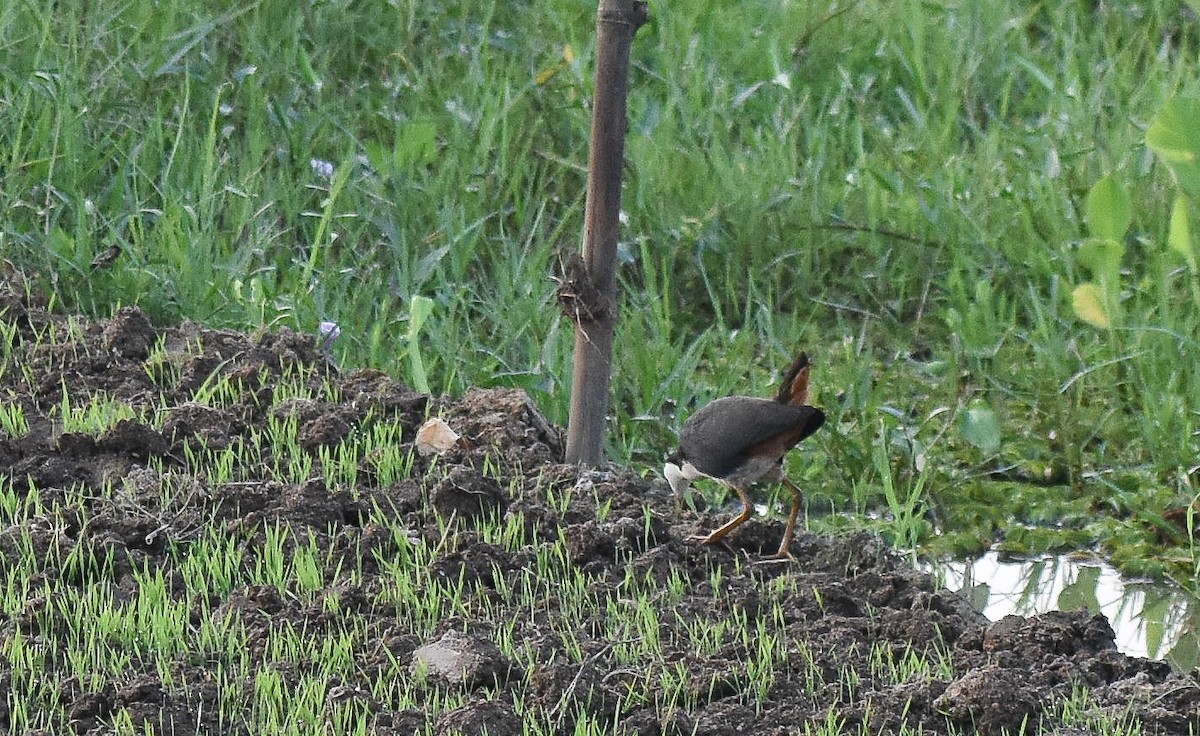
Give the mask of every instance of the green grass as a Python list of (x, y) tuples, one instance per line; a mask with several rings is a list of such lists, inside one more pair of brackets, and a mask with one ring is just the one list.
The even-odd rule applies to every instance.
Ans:
[[(373, 678), (362, 670), (369, 625), (359, 610), (340, 608), (337, 591), (361, 584), (361, 572), (342, 570), (336, 580), (314, 581), (307, 577), (308, 557), (322, 554), (314, 538), (294, 538), (268, 527), (265, 534), (247, 540), (212, 527), (198, 541), (173, 547), (166, 564), (187, 582), (184, 594), (173, 593), (162, 569), (133, 569), (134, 590), (122, 601), (102, 582), (110, 577), (112, 561), (82, 552), (78, 578), (45, 580), (36, 589), (5, 592), (4, 611), (16, 616), (32, 597), (52, 602), (31, 615), (39, 635), (31, 640), (17, 630), (0, 644), (0, 653), (15, 669), (9, 718), (13, 728), (53, 728), (62, 705), (54, 677), (38, 677), (49, 670), (85, 683), (120, 679), (132, 666), (157, 672), (164, 688), (187, 690), (182, 663), (202, 663), (210, 674), (204, 682), (220, 710), (219, 720), (232, 726), (290, 734), (345, 733), (367, 728), (372, 714), (361, 698), (326, 700), (331, 682), (351, 682), (397, 710), (416, 709), (433, 720), (470, 700), (471, 693), (433, 685), (404, 658), (386, 666), (372, 665)], [(785, 577), (777, 579), (758, 620), (749, 620), (745, 605), (714, 585), (712, 609), (689, 629), (662, 638), (660, 619), (687, 590), (705, 586), (705, 581), (680, 578), (678, 599), (647, 574), (643, 580), (629, 570), (621, 583), (594, 580), (570, 562), (565, 540), (521, 540), (538, 551), (534, 566), (497, 579), (498, 585), (434, 577), (429, 564), (440, 551), (454, 551), (457, 539), (412, 544), (394, 515), (378, 513), (365, 521), (392, 530), (400, 555), (377, 561), (387, 573), (373, 605), (395, 605), (415, 634), (425, 640), (450, 616), (459, 616), (493, 638), (504, 657), (532, 671), (547, 664), (526, 631), (545, 618), (549, 600), (561, 646), (555, 657), (580, 668), (590, 656), (606, 657), (643, 675), (631, 680), (622, 705), (628, 711), (648, 704), (663, 714), (695, 712), (705, 694), (680, 657), (734, 657), (746, 665), (706, 684), (709, 689), (737, 690), (750, 705), (767, 702), (777, 672), (799, 673), (810, 694), (835, 688), (846, 704), (855, 703), (860, 675), (848, 667), (833, 675), (816, 665), (806, 643), (792, 638), (782, 603), (797, 592)], [(306, 607), (308, 626), (298, 629), (287, 621), (270, 625), (262, 659), (249, 657), (249, 637), (265, 635), (235, 611), (213, 609), (211, 600), (225, 600), (231, 590), (252, 591), (265, 585)], [(870, 676), (896, 685), (953, 678), (946, 653), (936, 648), (929, 653), (879, 644), (870, 650)], [(1062, 705), (1065, 722), (1135, 734), (1137, 726), (1127, 715), (1101, 716), (1081, 689)], [(555, 714), (525, 699), (527, 686), (517, 687), (514, 705), (527, 716), (531, 733), (555, 733)], [(577, 635), (599, 609), (607, 611), (601, 640), (613, 643), (595, 655), (584, 654)], [(31, 578), (46, 562), (30, 554), (10, 562), (9, 585)], [(582, 710), (569, 716), (584, 733), (611, 733), (613, 725)], [(122, 708), (110, 718), (116, 733), (150, 732)], [(495, 522), (480, 529), (483, 536), (504, 534)], [(5, 510), (6, 522), (21, 518)], [(52, 546), (50, 565), (61, 551)]]
[[(382, 505), (403, 495), (382, 486), (386, 461), (396, 482), (410, 481), (426, 494), (447, 472), (436, 462), (425, 462), (422, 475), (412, 476), (413, 460), (382, 455), (401, 435), (401, 418), (367, 414), (348, 437), (328, 451), (300, 447), (294, 401), (349, 402), (315, 370), (280, 370), (264, 412), (267, 430), (248, 429), (221, 451), (201, 446), (182, 460), (158, 455), (125, 476), (111, 477), (99, 487), (37, 488), (31, 478), (0, 478), (1, 615), (15, 623), (0, 641), (0, 657), (13, 673), (4, 717), (11, 731), (62, 730), (79, 692), (126, 684), (132, 673), (149, 673), (171, 698), (203, 697), (203, 716), (231, 730), (288, 734), (367, 733), (379, 709), (420, 712), (429, 725), (418, 733), (438, 733), (438, 717), (481, 698), (496, 698), (496, 688), (445, 686), (413, 666), (404, 641), (433, 641), (450, 621), (495, 642), (502, 656), (520, 667), (502, 693), (534, 734), (560, 733), (564, 722), (587, 734), (617, 733), (620, 716), (648, 708), (665, 723), (721, 699), (761, 711), (776, 704), (780, 688), (798, 683), (813, 701), (831, 702), (825, 723), (805, 724), (814, 733), (874, 733), (867, 724), (847, 730), (838, 713), (884, 685), (916, 685), (954, 678), (948, 645), (932, 641), (922, 648), (893, 633), (872, 642), (860, 672), (852, 650), (832, 669), (800, 635), (809, 625), (800, 599), (822, 600), (823, 590), (845, 600), (842, 582), (824, 572), (802, 578), (731, 555), (713, 555), (708, 565), (672, 565), (679, 551), (651, 543), (647, 508), (645, 555), (624, 548), (596, 573), (579, 564), (567, 524), (529, 525), (521, 512), (486, 515), (474, 527), (445, 521), (431, 529), (429, 503), (408, 514)], [(264, 512), (227, 509), (279, 490), (325, 480), (331, 493), (379, 493), (354, 524), (335, 521), (326, 529), (279, 522)], [(554, 706), (538, 699), (535, 684), (540, 669), (560, 665), (578, 673), (601, 661), (623, 687), (615, 716), (592, 711), (583, 693), (568, 689)], [(542, 499), (563, 520), (579, 514), (579, 488), (566, 483), (554, 492), (494, 459), (483, 459), (481, 474), (510, 484), (509, 496)], [(1106, 715), (1078, 689), (1061, 705), (1063, 721), (1106, 733), (1135, 733), (1138, 725), (1128, 714)], [(221, 405), (242, 407), (254, 393), (254, 374), (239, 370), (242, 379), (199, 386), (194, 395)], [(489, 543), (511, 555), (482, 576), (445, 564)], [(155, 733), (144, 712), (120, 706), (99, 720), (116, 734)], [(345, 472), (345, 452), (378, 471), (377, 481), (360, 484)], [(129, 527), (113, 540), (123, 515), (162, 525), (150, 531)], [(608, 512), (602, 499), (584, 498), (601, 519)], [(7, 346), (7, 352), (37, 354), (42, 345)], [(91, 406), (77, 395), (49, 408)], [(651, 559), (655, 549), (669, 553), (667, 566)], [(146, 487), (160, 495), (145, 503)], [(165, 360), (152, 352), (146, 363)]]
[[(1194, 16), (1178, 2), (1106, 4), (865, 1), (835, 6), (782, 2), (651, 4), (652, 20), (634, 42), (620, 275), (623, 293), (608, 454), (621, 462), (656, 468), (680, 421), (702, 401), (727, 392), (764, 393), (798, 346), (816, 359), (815, 397), (833, 419), (797, 467), (817, 508), (908, 511), (900, 539), (913, 540), (913, 509), (928, 507), (961, 550), (978, 549), (1011, 522), (1044, 521), (1049, 506), (1084, 545), (1109, 540), (1106, 552), (1142, 571), (1195, 574), (1200, 555), (1186, 531), (1168, 539), (1188, 560), (1180, 569), (1145, 556), (1165, 512), (1196, 500), (1198, 307), (1183, 258), (1165, 247), (1173, 179), (1142, 143), (1150, 120), (1172, 94), (1196, 91), (1192, 65), (1200, 40)], [(232, 8), (206, 1), (66, 4), (28, 0), (0, 8), (0, 247), (62, 309), (105, 315), (119, 305), (138, 303), (160, 321), (189, 318), (238, 327), (285, 324), (315, 334), (322, 319), (342, 326), (335, 354), (342, 366), (376, 365), (440, 393), (493, 384), (526, 387), (554, 421), (566, 422), (571, 324), (556, 311), (553, 278), (563, 252), (578, 248), (587, 155), (595, 3), (293, 3), (265, 0)], [(1070, 293), (1089, 276), (1085, 197), (1108, 173), (1130, 195), (1133, 219), (1121, 268), (1121, 329), (1098, 330), (1074, 316)], [(981, 448), (961, 423), (969, 405), (993, 412), (1001, 442)], [(115, 246), (121, 253), (111, 265), (92, 270), (92, 260)], [(886, 452), (895, 477), (884, 484), (879, 449)], [(433, 307), (422, 323), (411, 320), (414, 305)]]

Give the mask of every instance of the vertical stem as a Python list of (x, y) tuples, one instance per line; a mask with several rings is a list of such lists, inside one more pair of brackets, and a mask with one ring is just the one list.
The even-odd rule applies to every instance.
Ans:
[(618, 230), (626, 122), (626, 107), (630, 50), (635, 32), (647, 19), (646, 3), (633, 0), (601, 0), (598, 8), (595, 83), (582, 260), (583, 271), (589, 286), (584, 297), (588, 307), (577, 316), (566, 459), (570, 464), (597, 465), (602, 459), (615, 327), (617, 315), (616, 274)]

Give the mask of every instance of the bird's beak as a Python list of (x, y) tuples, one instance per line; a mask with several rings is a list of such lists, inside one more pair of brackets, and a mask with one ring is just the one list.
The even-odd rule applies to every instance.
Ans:
[(689, 487), (690, 482), (681, 469), (675, 462), (667, 462), (664, 467), (663, 474), (670, 485), (674, 494), (679, 495), (683, 493)]

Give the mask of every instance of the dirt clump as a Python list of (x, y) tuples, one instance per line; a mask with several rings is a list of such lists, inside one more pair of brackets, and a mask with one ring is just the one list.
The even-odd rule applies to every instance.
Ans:
[[(0, 702), (0, 732), (110, 733), (118, 721), (157, 733), (252, 733), (262, 724), (236, 705), (274, 687), (312, 696), (327, 719), (356, 713), (371, 734), (518, 734), (529, 723), (546, 733), (573, 733), (584, 724), (627, 734), (791, 734), (834, 723), (842, 733), (1087, 732), (1090, 722), (1071, 717), (1060, 705), (1086, 691), (1089, 712), (1126, 718), (1149, 734), (1189, 734), (1200, 730), (1200, 689), (1194, 676), (1118, 653), (1105, 619), (1076, 612), (988, 622), (866, 533), (830, 537), (798, 532), (788, 564), (758, 564), (758, 555), (777, 546), (783, 522), (753, 519), (722, 548), (687, 543), (716, 517), (682, 510), (657, 477), (628, 470), (584, 471), (561, 463), (562, 435), (522, 391), (478, 388), (457, 399), (421, 395), (377, 370), (337, 371), (319, 351), (316, 338), (286, 330), (249, 335), (192, 324), (157, 328), (134, 307), (99, 323), (49, 314), (18, 290), (0, 291), (0, 317), (15, 336), (0, 383), (5, 405), (21, 409), (25, 431), (0, 433), (0, 481), (6, 502), (0, 520), (0, 564), (13, 592), (0, 619), (0, 651), (43, 643), (36, 686), (11, 656), (0, 658), (0, 688), (33, 700)], [(64, 653), (85, 612), (65, 608), (65, 599), (105, 602), (135, 623), (139, 604), (180, 616), (183, 639), (159, 640), (133, 623), (103, 643), (113, 656), (90, 665)], [(412, 450), (416, 432), (429, 415), (442, 417), (462, 438), (445, 452), (425, 457)], [(236, 650), (198, 643), (200, 630), (237, 633)]]

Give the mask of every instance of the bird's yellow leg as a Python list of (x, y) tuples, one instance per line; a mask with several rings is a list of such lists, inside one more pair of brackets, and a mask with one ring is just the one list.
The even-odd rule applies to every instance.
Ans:
[(733, 487), (744, 505), (741, 514), (706, 536), (695, 536), (688, 539), (705, 544), (712, 544), (720, 541), (733, 530), (749, 519), (752, 513), (752, 504), (745, 491), (737, 487)]
[(788, 550), (792, 538), (802, 502), (803, 494), (800, 488), (793, 482), (785, 476), (782, 481), (788, 487), (792, 494), (792, 504), (778, 552), (764, 559), (773, 560), (788, 560), (792, 559)]

